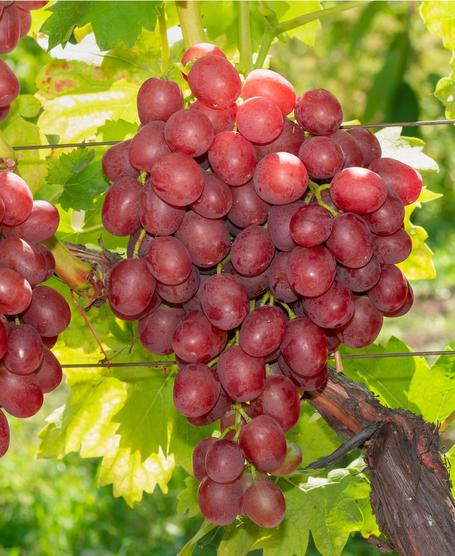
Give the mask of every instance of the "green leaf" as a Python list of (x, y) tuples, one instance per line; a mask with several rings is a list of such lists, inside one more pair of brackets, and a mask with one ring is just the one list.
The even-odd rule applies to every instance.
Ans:
[[(213, 524), (206, 521), (204, 521), (199, 530), (195, 534), (184, 546), (179, 552), (177, 556), (191, 556), (199, 541), (203, 539), (206, 535), (216, 528), (216, 525)], [(234, 556), (238, 556), (237, 554)]]
[[(405, 408), (418, 413), (418, 407), (409, 397), (409, 391), (414, 376), (417, 371), (421, 372), (428, 369), (428, 365), (424, 357), (405, 357), (397, 360), (387, 358), (377, 359), (360, 359), (354, 360), (344, 359), (343, 364), (346, 374), (356, 381), (361, 381), (378, 396), (381, 403), (392, 408)], [(373, 344), (361, 350), (351, 348), (343, 346), (342, 353), (377, 353), (410, 352), (410, 348), (393, 336), (385, 345)]]
[(428, 238), (428, 234), (424, 228), (416, 225), (411, 222), (410, 217), (414, 207), (411, 206), (405, 207), (405, 218), (404, 222), (406, 231), (410, 235), (412, 242), (412, 251), (410, 256), (403, 262), (397, 265), (404, 273), (408, 280), (417, 280), (434, 279), (436, 276), (436, 271), (433, 260), (433, 252), (425, 242)]
[(446, 464), (448, 468), (449, 472), (450, 479), (452, 484), (452, 493), (455, 494), (455, 444), (445, 455), (446, 460)]
[(185, 489), (181, 491), (177, 498), (178, 499), (177, 508), (178, 513), (187, 515), (187, 517), (193, 517), (200, 514), (199, 506), (197, 500), (197, 493), (199, 484), (197, 480), (192, 476), (188, 476), (185, 480)]
[(68, 154), (64, 153), (57, 159), (50, 159), (49, 164), (49, 170), (45, 187), (39, 192), (44, 198), (60, 203), (63, 209), (85, 210), (91, 208), (96, 197), (106, 190), (107, 186), (99, 163), (92, 163), (94, 156), (94, 150), (76, 149)]
[[(409, 392), (409, 398), (414, 404), (418, 406), (419, 412), (426, 421), (437, 423), (442, 423), (445, 419), (451, 415), (455, 407), (455, 357), (440, 356), (431, 367), (422, 365), (417, 368), (411, 381)], [(452, 349), (449, 345), (446, 349)]]
[(286, 498), (286, 517), (277, 529), (265, 530), (252, 524), (248, 521), (241, 525), (235, 524), (226, 528), (219, 549), (219, 556), (235, 555), (242, 556), (250, 550), (262, 548), (264, 556), (305, 556), (311, 532), (316, 546), (323, 556), (340, 556), (350, 535), (353, 531), (359, 531), (366, 536), (380, 533), (373, 519), (369, 502), (370, 487), (368, 481), (361, 471), (363, 465), (359, 460), (346, 469), (336, 469), (329, 472), (327, 476), (292, 477), (292, 481), (280, 482)]
[(65, 45), (71, 37), (75, 28), (91, 23), (97, 43), (101, 50), (108, 50), (114, 48), (118, 43), (122, 42), (131, 47), (135, 42), (143, 27), (153, 31), (156, 25), (157, 9), (162, 3), (153, 1), (141, 2), (135, 1), (123, 2), (109, 1), (87, 2), (59, 2), (50, 8), (53, 13), (42, 26), (41, 31), (49, 35), (49, 50), (59, 44)]

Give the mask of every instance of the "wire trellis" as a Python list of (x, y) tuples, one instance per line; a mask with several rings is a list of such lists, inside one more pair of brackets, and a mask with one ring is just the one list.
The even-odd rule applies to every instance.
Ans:
[[(397, 122), (383, 123), (361, 124), (346, 124), (341, 126), (342, 129), (348, 129), (356, 127), (363, 128), (375, 128), (398, 127), (414, 127), (436, 125), (448, 125), (455, 124), (455, 119), (441, 120), (423, 120), (412, 122)], [(46, 149), (57, 149), (79, 147), (93, 147), (112, 146), (121, 142), (122, 141), (95, 141), (91, 142), (65, 143), (60, 143), (37, 145), (25, 145), (13, 146), (12, 149), (16, 151), (22, 151)]]
[[(94, 363), (80, 363), (62, 364), (62, 368), (72, 369), (85, 368), (132, 368), (136, 367), (155, 368), (176, 366), (177, 362), (169, 360), (161, 361), (149, 361), (127, 362), (109, 362), (101, 361)], [(386, 358), (421, 357), (434, 356), (455, 356), (455, 350), (427, 350), (425, 351), (395, 352), (377, 353), (345, 354), (340, 357), (344, 360), (381, 359)], [(328, 359), (334, 359), (335, 355), (330, 355)]]

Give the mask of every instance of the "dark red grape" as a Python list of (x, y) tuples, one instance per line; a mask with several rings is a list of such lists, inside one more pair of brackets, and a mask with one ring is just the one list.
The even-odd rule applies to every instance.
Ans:
[(288, 119), (284, 119), (283, 129), (278, 137), (273, 141), (263, 144), (256, 144), (255, 148), (258, 161), (270, 153), (281, 152), (287, 152), (296, 155), (298, 154), (300, 147), (305, 137), (304, 132), (300, 126)]
[(20, 9), (29, 11), (30, 10), (35, 10), (40, 8), (48, 4), (48, 0), (22, 0), (24, 1), (19, 1), (15, 2), (15, 5)]
[(173, 334), (177, 326), (185, 314), (182, 308), (168, 307), (162, 304), (158, 308), (139, 321), (138, 332), (140, 342), (147, 350), (155, 354), (164, 355), (168, 355), (173, 352), (172, 341)]
[(380, 263), (389, 264), (397, 264), (406, 260), (409, 256), (412, 250), (412, 240), (408, 233), (404, 229), (400, 229), (392, 234), (385, 236), (375, 236), (375, 253)]
[(109, 274), (107, 290), (108, 299), (113, 308), (123, 314), (127, 315), (137, 315), (144, 311), (149, 304), (155, 291), (156, 282), (154, 277), (150, 274), (144, 261), (136, 259), (125, 259), (116, 263)]
[(286, 303), (291, 303), (297, 300), (297, 295), (290, 285), (287, 276), (287, 272), (289, 253), (279, 252), (275, 256), (267, 272), (268, 274), (269, 288), (273, 296)]
[(261, 415), (256, 417), (242, 427), (239, 442), (247, 459), (260, 471), (270, 472), (282, 465), (285, 459), (286, 453), (286, 439), (282, 428), (275, 419), (267, 415)]
[(300, 465), (302, 461), (302, 452), (299, 446), (294, 441), (287, 440), (287, 452), (285, 460), (283, 464), (271, 473), (275, 476), (285, 476), (290, 474), (297, 469)]
[(126, 140), (111, 147), (104, 153), (102, 160), (102, 166), (103, 172), (107, 179), (112, 182), (122, 177), (138, 178), (139, 172), (130, 164), (129, 157), (129, 151), (132, 140)]
[(333, 224), (333, 218), (327, 210), (316, 204), (310, 204), (300, 208), (293, 214), (289, 224), (289, 232), (294, 242), (303, 247), (313, 247), (324, 243), (329, 237), (331, 233)]
[(368, 295), (373, 304), (381, 311), (386, 312), (395, 312), (405, 303), (408, 293), (408, 284), (406, 279), (400, 269), (392, 265), (383, 265), (381, 269), (381, 275), (379, 281), (373, 288), (369, 290)]
[(268, 415), (276, 419), (284, 431), (291, 429), (298, 421), (300, 414), (300, 399), (296, 388), (290, 379), (284, 376), (268, 376), (263, 390), (259, 396), (253, 401), (251, 405), (253, 409), (254, 415)]
[(142, 171), (151, 172), (153, 165), (163, 156), (172, 152), (166, 142), (164, 134), (165, 123), (162, 121), (151, 121), (139, 129), (136, 135), (131, 141), (129, 147), (129, 162), (135, 168)]
[(240, 132), (245, 138), (254, 143), (261, 144), (268, 143), (276, 139), (280, 134), (283, 128), (283, 116), (281, 111), (277, 104), (270, 99), (264, 97), (256, 96), (248, 99), (242, 104), (237, 109), (236, 121), (237, 127)]
[(27, 35), (30, 30), (32, 21), (30, 12), (23, 9), (17, 9), (20, 20), (20, 38), (21, 38)]
[(204, 363), (209, 361), (218, 355), (223, 349), (227, 340), (227, 333), (213, 326), (201, 312), (193, 311), (183, 317), (174, 332), (172, 340), (172, 345), (176, 355), (185, 361), (192, 363), (200, 362)]
[(151, 273), (159, 282), (169, 285), (176, 285), (181, 283), (188, 278), (192, 270), (192, 264), (190, 255), (184, 244), (176, 238), (171, 236), (157, 237), (151, 244), (148, 251), (146, 259), (148, 268)]
[(357, 144), (360, 149), (363, 159), (363, 165), (368, 166), (372, 160), (380, 158), (382, 153), (380, 143), (374, 134), (365, 128), (356, 127), (348, 130), (348, 132), (357, 142)]
[(215, 379), (213, 371), (207, 366), (199, 363), (195, 363), (184, 366), (178, 373), (174, 381), (173, 398), (176, 409), (182, 414), (188, 417), (197, 417), (206, 413), (212, 409), (218, 399), (220, 392), (220, 387), (219, 382)]
[(206, 152), (212, 144), (214, 137), (214, 131), (213, 126), (208, 118), (202, 113), (197, 111), (184, 109), (176, 112), (170, 116), (165, 125), (164, 132), (165, 140), (172, 151), (178, 151), (194, 157), (200, 156)]
[(297, 120), (304, 129), (315, 135), (329, 135), (335, 132), (339, 127), (343, 118), (343, 112), (340, 104), (334, 95), (325, 89), (313, 89), (307, 91), (297, 98), (295, 109), (295, 115)]
[(184, 217), (182, 223), (177, 232), (176, 237), (181, 240), (188, 250), (194, 264), (200, 267), (206, 268), (211, 267), (223, 260), (229, 251), (230, 243), (229, 233), (225, 221), (220, 219), (207, 219), (192, 211), (187, 211)]
[(10, 434), (9, 425), (6, 417), (0, 409), (0, 457), (3, 457), (7, 451), (9, 447), (10, 439)]
[(232, 194), (232, 207), (227, 216), (232, 223), (240, 228), (245, 228), (251, 225), (258, 224), (262, 224), (267, 220), (268, 214), (268, 209), (269, 205), (262, 200), (256, 193), (254, 187), (253, 182), (249, 181), (245, 185), (231, 188)]
[(296, 100), (296, 93), (291, 83), (277, 72), (267, 69), (256, 69), (249, 73), (243, 85), (241, 95), (244, 100), (248, 99), (252, 97), (263, 97), (272, 101), (277, 104), (284, 117), (293, 111)]
[(204, 172), (204, 188), (202, 194), (195, 203), (193, 203), (192, 208), (195, 212), (206, 218), (211, 218), (215, 219), (224, 217), (231, 209), (233, 201), (233, 197), (231, 188), (212, 173)]
[(347, 168), (338, 173), (332, 180), (330, 190), (331, 197), (338, 208), (346, 212), (352, 212), (360, 214), (371, 213), (378, 210), (384, 202), (387, 196), (387, 189), (381, 177), (376, 173), (364, 168), (353, 168)]
[(299, 150), (298, 156), (304, 164), (310, 177), (314, 179), (327, 179), (331, 178), (343, 168), (344, 160), (343, 154), (341, 148), (329, 137), (308, 137), (302, 144)]
[(354, 307), (350, 290), (339, 281), (335, 280), (329, 289), (321, 296), (305, 299), (303, 303), (306, 314), (314, 323), (323, 328), (338, 328), (347, 324), (353, 316), (354, 312)]
[(364, 219), (372, 232), (378, 235), (387, 235), (392, 234), (402, 227), (405, 213), (403, 204), (399, 197), (391, 190), (389, 190), (385, 201), (379, 209), (369, 214), (364, 215)]
[(369, 230), (367, 225), (363, 219), (357, 215), (350, 213), (346, 213), (337, 216), (334, 220), (331, 234), (327, 242), (327, 246), (338, 262), (347, 267), (352, 268), (359, 268), (365, 266), (370, 260), (373, 255), (374, 247), (373, 237)]
[(108, 190), (103, 204), (102, 213), (102, 219), (105, 229), (112, 234), (116, 236), (125, 236), (134, 234), (141, 226), (140, 217), (141, 200), (142, 188), (136, 180), (131, 178), (123, 178), (114, 183)]
[(25, 221), (31, 214), (33, 206), (33, 201), (31, 192), (25, 181), (20, 177), (12, 172), (6, 171), (0, 171), (0, 195), (5, 207), (5, 212), (2, 223), (11, 226), (15, 226)]
[(207, 413), (201, 416), (197, 417), (190, 417), (186, 419), (194, 426), (205, 426), (215, 422), (222, 418), (225, 413), (230, 410), (232, 405), (232, 401), (225, 392), (223, 388), (221, 388), (220, 394), (216, 403), (212, 409)]
[(259, 226), (253, 225), (243, 230), (235, 239), (231, 248), (231, 262), (236, 271), (245, 276), (254, 276), (263, 272), (271, 263), (275, 250), (272, 242), (267, 230)]
[(379, 280), (381, 272), (381, 267), (377, 257), (373, 256), (365, 266), (358, 268), (350, 268), (339, 265), (337, 268), (337, 279), (348, 288), (355, 292), (363, 292), (368, 290), (375, 286)]
[(162, 157), (154, 165), (150, 174), (151, 182), (155, 193), (163, 200), (168, 203), (179, 207), (189, 205), (197, 200), (203, 191), (204, 183), (202, 171), (196, 162), (188, 155), (178, 152), (173, 152)]
[(383, 321), (383, 314), (373, 304), (367, 296), (363, 296), (354, 298), (354, 316), (348, 324), (340, 333), (341, 340), (348, 346), (356, 348), (362, 348), (367, 346), (374, 342), (378, 335), (382, 327)]
[(221, 109), (226, 108), (234, 103), (239, 96), (241, 91), (241, 83), (240, 78), (237, 72), (230, 62), (226, 58), (216, 55), (207, 55), (195, 61), (188, 75), (188, 82), (191, 90), (194, 96), (212, 108), (217, 108)]
[(13, 4), (4, 10), (0, 19), (0, 54), (8, 53), (13, 51), (21, 37), (21, 20), (19, 12)]
[(289, 366), (281, 356), (279, 359), (279, 365), (283, 374), (289, 378), (303, 391), (314, 391), (322, 389), (327, 382), (328, 374), (328, 370), (326, 365), (317, 373), (313, 375), (303, 376), (296, 373)]
[(380, 175), (388, 189), (394, 191), (405, 205), (411, 204), (417, 200), (419, 196), (423, 186), (421, 175), (410, 166), (394, 159), (388, 158), (382, 158), (372, 161), (369, 167), (370, 169)]
[(329, 353), (334, 353), (339, 347), (341, 343), (341, 339), (339, 337), (338, 332), (337, 330), (325, 329), (324, 332), (326, 339), (327, 344)]
[(42, 244), (36, 242), (35, 249), (39, 250), (42, 254), (45, 260), (46, 264), (46, 276), (45, 280), (49, 279), (54, 275), (56, 266), (55, 260), (53, 255), (49, 248)]
[(209, 150), (209, 162), (214, 171), (222, 180), (230, 185), (237, 186), (242, 185), (249, 181), (253, 175), (256, 165), (256, 157), (255, 150), (252, 144), (239, 133), (231, 131), (226, 131), (217, 134)]
[(276, 248), (282, 251), (291, 251), (296, 245), (291, 236), (290, 235), (290, 221), (299, 208), (303, 207), (303, 202), (299, 201), (286, 205), (281, 205), (271, 206), (269, 210), (268, 225), (268, 232)]
[(196, 446), (193, 451), (192, 459), (193, 469), (193, 474), (197, 481), (201, 481), (207, 474), (205, 464), (205, 459), (208, 448), (218, 440), (213, 437), (208, 437), (201, 440)]
[(269, 203), (279, 205), (292, 203), (300, 198), (305, 193), (308, 183), (308, 175), (305, 167), (301, 160), (296, 156), (292, 154), (284, 152), (271, 153), (258, 162), (253, 179), (257, 194), (264, 200)]
[(27, 324), (12, 325), (9, 330), (8, 338), (7, 351), (3, 361), (8, 370), (17, 375), (24, 375), (29, 374), (37, 370), (43, 359), (43, 346), (41, 338), (37, 331), (31, 326)]
[(241, 512), (262, 528), (273, 528), (278, 526), (283, 521), (286, 511), (286, 503), (282, 492), (278, 486), (272, 482), (268, 483), (261, 482), (251, 485), (245, 492), (242, 499)]
[(249, 308), (249, 304), (247, 292), (245, 286), (233, 277), (227, 274), (217, 274), (208, 278), (203, 284), (201, 288), (200, 300), (204, 313), (211, 323), (223, 330), (230, 330), (236, 328), (241, 324), (248, 312)]
[(241, 402), (252, 400), (260, 394), (265, 384), (265, 368), (264, 361), (257, 357), (253, 357), (248, 354), (239, 346), (235, 345), (222, 353), (218, 361), (217, 368), (217, 374), (224, 389), (233, 400)]
[(201, 512), (208, 521), (217, 525), (223, 526), (228, 525), (233, 522), (240, 511), (242, 495), (242, 488), (239, 480), (229, 483), (217, 483), (206, 477), (201, 482), (198, 492), (198, 501)]
[(35, 328), (41, 336), (48, 337), (56, 336), (66, 329), (71, 319), (71, 312), (68, 304), (63, 296), (52, 288), (43, 285), (34, 288), (31, 303), (27, 310), (23, 313), (22, 318), (25, 323), (29, 324)]
[(19, 82), (17, 78), (13, 72), (6, 63), (2, 60), (0, 60), (0, 107), (8, 107), (19, 94), (20, 90)]
[(343, 168), (364, 166), (364, 161), (362, 152), (355, 138), (346, 131), (340, 129), (329, 136), (341, 149), (344, 159)]
[(62, 368), (58, 360), (52, 352), (47, 347), (43, 347), (43, 359), (40, 365), (36, 371), (26, 376), (27, 381), (36, 384), (41, 389), (43, 393), (47, 393), (56, 389), (60, 384), (63, 377)]
[(266, 291), (268, 287), (268, 269), (260, 274), (256, 276), (248, 277), (237, 273), (230, 262), (227, 262), (223, 268), (223, 272), (231, 274), (241, 283), (245, 286), (249, 299), (252, 299), (260, 295)]
[(43, 403), (43, 393), (38, 385), (29, 382), (22, 377), (9, 372), (5, 369), (0, 371), (0, 404), (6, 412), (18, 418), (28, 418), (34, 415), (40, 410)]
[(149, 78), (140, 87), (137, 97), (137, 105), (139, 118), (142, 124), (146, 124), (152, 121), (157, 120), (167, 121), (170, 116), (177, 111), (183, 108), (183, 96), (178, 84), (172, 81), (153, 78)]
[(6, 237), (20, 237), (28, 242), (41, 242), (49, 239), (56, 233), (59, 223), (59, 213), (55, 206), (47, 201), (41, 200), (34, 200), (32, 206), (32, 211), (25, 221), (15, 226), (11, 226), (3, 225), (1, 232)]
[(247, 315), (240, 329), (240, 345), (244, 351), (255, 357), (263, 357), (271, 354), (278, 348), (283, 338), (286, 328), (286, 319), (283, 311), (277, 307), (269, 306), (263, 306), (257, 308)]
[(311, 248), (296, 247), (290, 253), (288, 261), (287, 277), (290, 284), (293, 289), (300, 294), (306, 297), (315, 297), (321, 295), (328, 290), (335, 277), (336, 271), (336, 261), (328, 249), (322, 246), (309, 247)]
[(200, 284), (199, 272), (197, 268), (193, 266), (190, 274), (188, 278), (182, 282), (176, 285), (168, 285), (158, 282), (156, 286), (156, 290), (161, 298), (168, 303), (181, 304), (188, 302), (197, 292)]
[(8, 333), (9, 328), (7, 319), (2, 315), (0, 315), (0, 359), (2, 359), (7, 351)]
[(238, 443), (227, 439), (220, 439), (210, 445), (206, 453), (205, 464), (207, 476), (212, 480), (218, 483), (228, 483), (238, 478), (243, 472), (245, 464), (245, 458), (243, 452)]
[(197, 100), (189, 106), (189, 110), (195, 110), (205, 115), (209, 119), (212, 124), (215, 134), (225, 131), (232, 131), (234, 126), (237, 109), (237, 105), (235, 104), (223, 109), (214, 109), (204, 104), (202, 101)]
[(161, 199), (153, 190), (152, 186), (149, 182), (142, 190), (140, 219), (143, 227), (147, 232), (155, 236), (165, 236), (170, 235), (176, 232), (180, 226), (185, 215), (185, 208), (172, 206)]
[(47, 265), (46, 260), (42, 252), (33, 245), (28, 243), (22, 239), (17, 237), (9, 237), (0, 242), (0, 266), (14, 270), (23, 276), (29, 283), (32, 287), (45, 280), (47, 273)]
[(406, 314), (410, 310), (412, 306), (414, 301), (414, 297), (413, 290), (409, 282), (408, 283), (408, 293), (406, 299), (404, 303), (398, 310), (390, 312), (386, 311), (384, 312), (384, 316), (393, 318), (402, 316)]
[(0, 268), (0, 314), (13, 315), (21, 313), (26, 310), (30, 304), (32, 297), (32, 291), (29, 283), (17, 272), (8, 268)]
[(327, 345), (323, 331), (306, 317), (303, 316), (288, 322), (283, 340), (281, 344), (281, 352), (284, 359), (294, 373), (306, 377), (315, 375), (321, 372), (325, 367), (327, 359), (328, 353)]

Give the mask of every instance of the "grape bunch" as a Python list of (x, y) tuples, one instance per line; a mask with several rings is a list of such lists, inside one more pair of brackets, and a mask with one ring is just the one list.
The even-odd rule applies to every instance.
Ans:
[(198, 496), (201, 513), (214, 524), (228, 525), (241, 513), (263, 527), (276, 527), (285, 516), (285, 499), (274, 478), (294, 472), (302, 461), (301, 448), (285, 436), (298, 421), (303, 392), (323, 389), (328, 376), (327, 358), (341, 343), (358, 348), (371, 344), (380, 332), (384, 316), (396, 317), (408, 312), (414, 300), (411, 287), (397, 265), (411, 252), (411, 239), (403, 227), (404, 206), (414, 202), (422, 189), (422, 179), (414, 169), (396, 160), (382, 157), (377, 137), (364, 128), (340, 129), (344, 114), (338, 100), (325, 89), (309, 90), (297, 97), (292, 84), (273, 70), (253, 70), (244, 81), (216, 45), (196, 45), (186, 52), (181, 64), (193, 98), (185, 103), (181, 89), (174, 81), (150, 78), (141, 85), (137, 99), (140, 127), (135, 137), (114, 146), (103, 157), (103, 170), (111, 184), (105, 199), (102, 214), (105, 229), (117, 236), (130, 236), (129, 257), (116, 263), (108, 277), (107, 298), (116, 317), (138, 321), (139, 341), (153, 354), (175, 355), (179, 370), (174, 382), (174, 407), (195, 426), (203, 426), (220, 420), (220, 433), (203, 439), (193, 451), (194, 476), (200, 481)]
[[(70, 323), (70, 309), (64, 297), (47, 285), (39, 285), (54, 274), (55, 262), (51, 251), (42, 243), (53, 236), (59, 224), (59, 215), (57, 209), (47, 201), (33, 200), (30, 189), (23, 179), (9, 170), (2, 170), (0, 174), (0, 407), (14, 417), (27, 418), (37, 413), (43, 404), (43, 395), (55, 389), (62, 381), (62, 368), (51, 350), (60, 334)], [(0, 408), (0, 457), (4, 455), (9, 446), (9, 425), (4, 413)]]
[[(40, 8), (47, 4), (47, 1), (31, 0), (24, 1), (0, 1), (0, 54), (5, 54), (13, 51), (21, 38), (28, 34), (31, 26), (31, 16), (30, 11)], [(10, 109), (10, 105), (20, 93), (20, 85), (18, 80), (14, 73), (4, 61), (0, 59), (0, 121), (7, 117)]]

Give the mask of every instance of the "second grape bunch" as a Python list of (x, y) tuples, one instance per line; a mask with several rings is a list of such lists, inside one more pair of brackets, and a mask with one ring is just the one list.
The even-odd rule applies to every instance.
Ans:
[(103, 207), (103, 226), (114, 235), (131, 236), (129, 257), (113, 266), (108, 283), (108, 300), (116, 317), (138, 321), (139, 340), (152, 354), (174, 355), (179, 368), (174, 384), (174, 406), (196, 427), (220, 421), (219, 433), (204, 439), (194, 448), (194, 476), (200, 483), (198, 495), (201, 512), (212, 524), (227, 525), (243, 514), (262, 527), (277, 527), (285, 517), (285, 499), (276, 478), (293, 473), (302, 463), (302, 448), (286, 438), (286, 432), (298, 423), (303, 392), (323, 389), (328, 377), (327, 358), (342, 343), (358, 349), (374, 342), (385, 318), (406, 314), (413, 302), (412, 288), (396, 264), (409, 257), (412, 241), (403, 226), (404, 206), (417, 200), (423, 184), (415, 169), (397, 160), (381, 157), (381, 147), (375, 135), (360, 127), (342, 131), (343, 111), (337, 99), (325, 89), (308, 90), (298, 97), (291, 83), (273, 70), (253, 70), (243, 82), (236, 70), (217, 46), (206, 44), (192, 46), (181, 60), (193, 99), (185, 109), (183, 93), (175, 82), (150, 77), (140, 88), (137, 101), (141, 125), (135, 137), (111, 148), (103, 158), (103, 171), (111, 183)]

